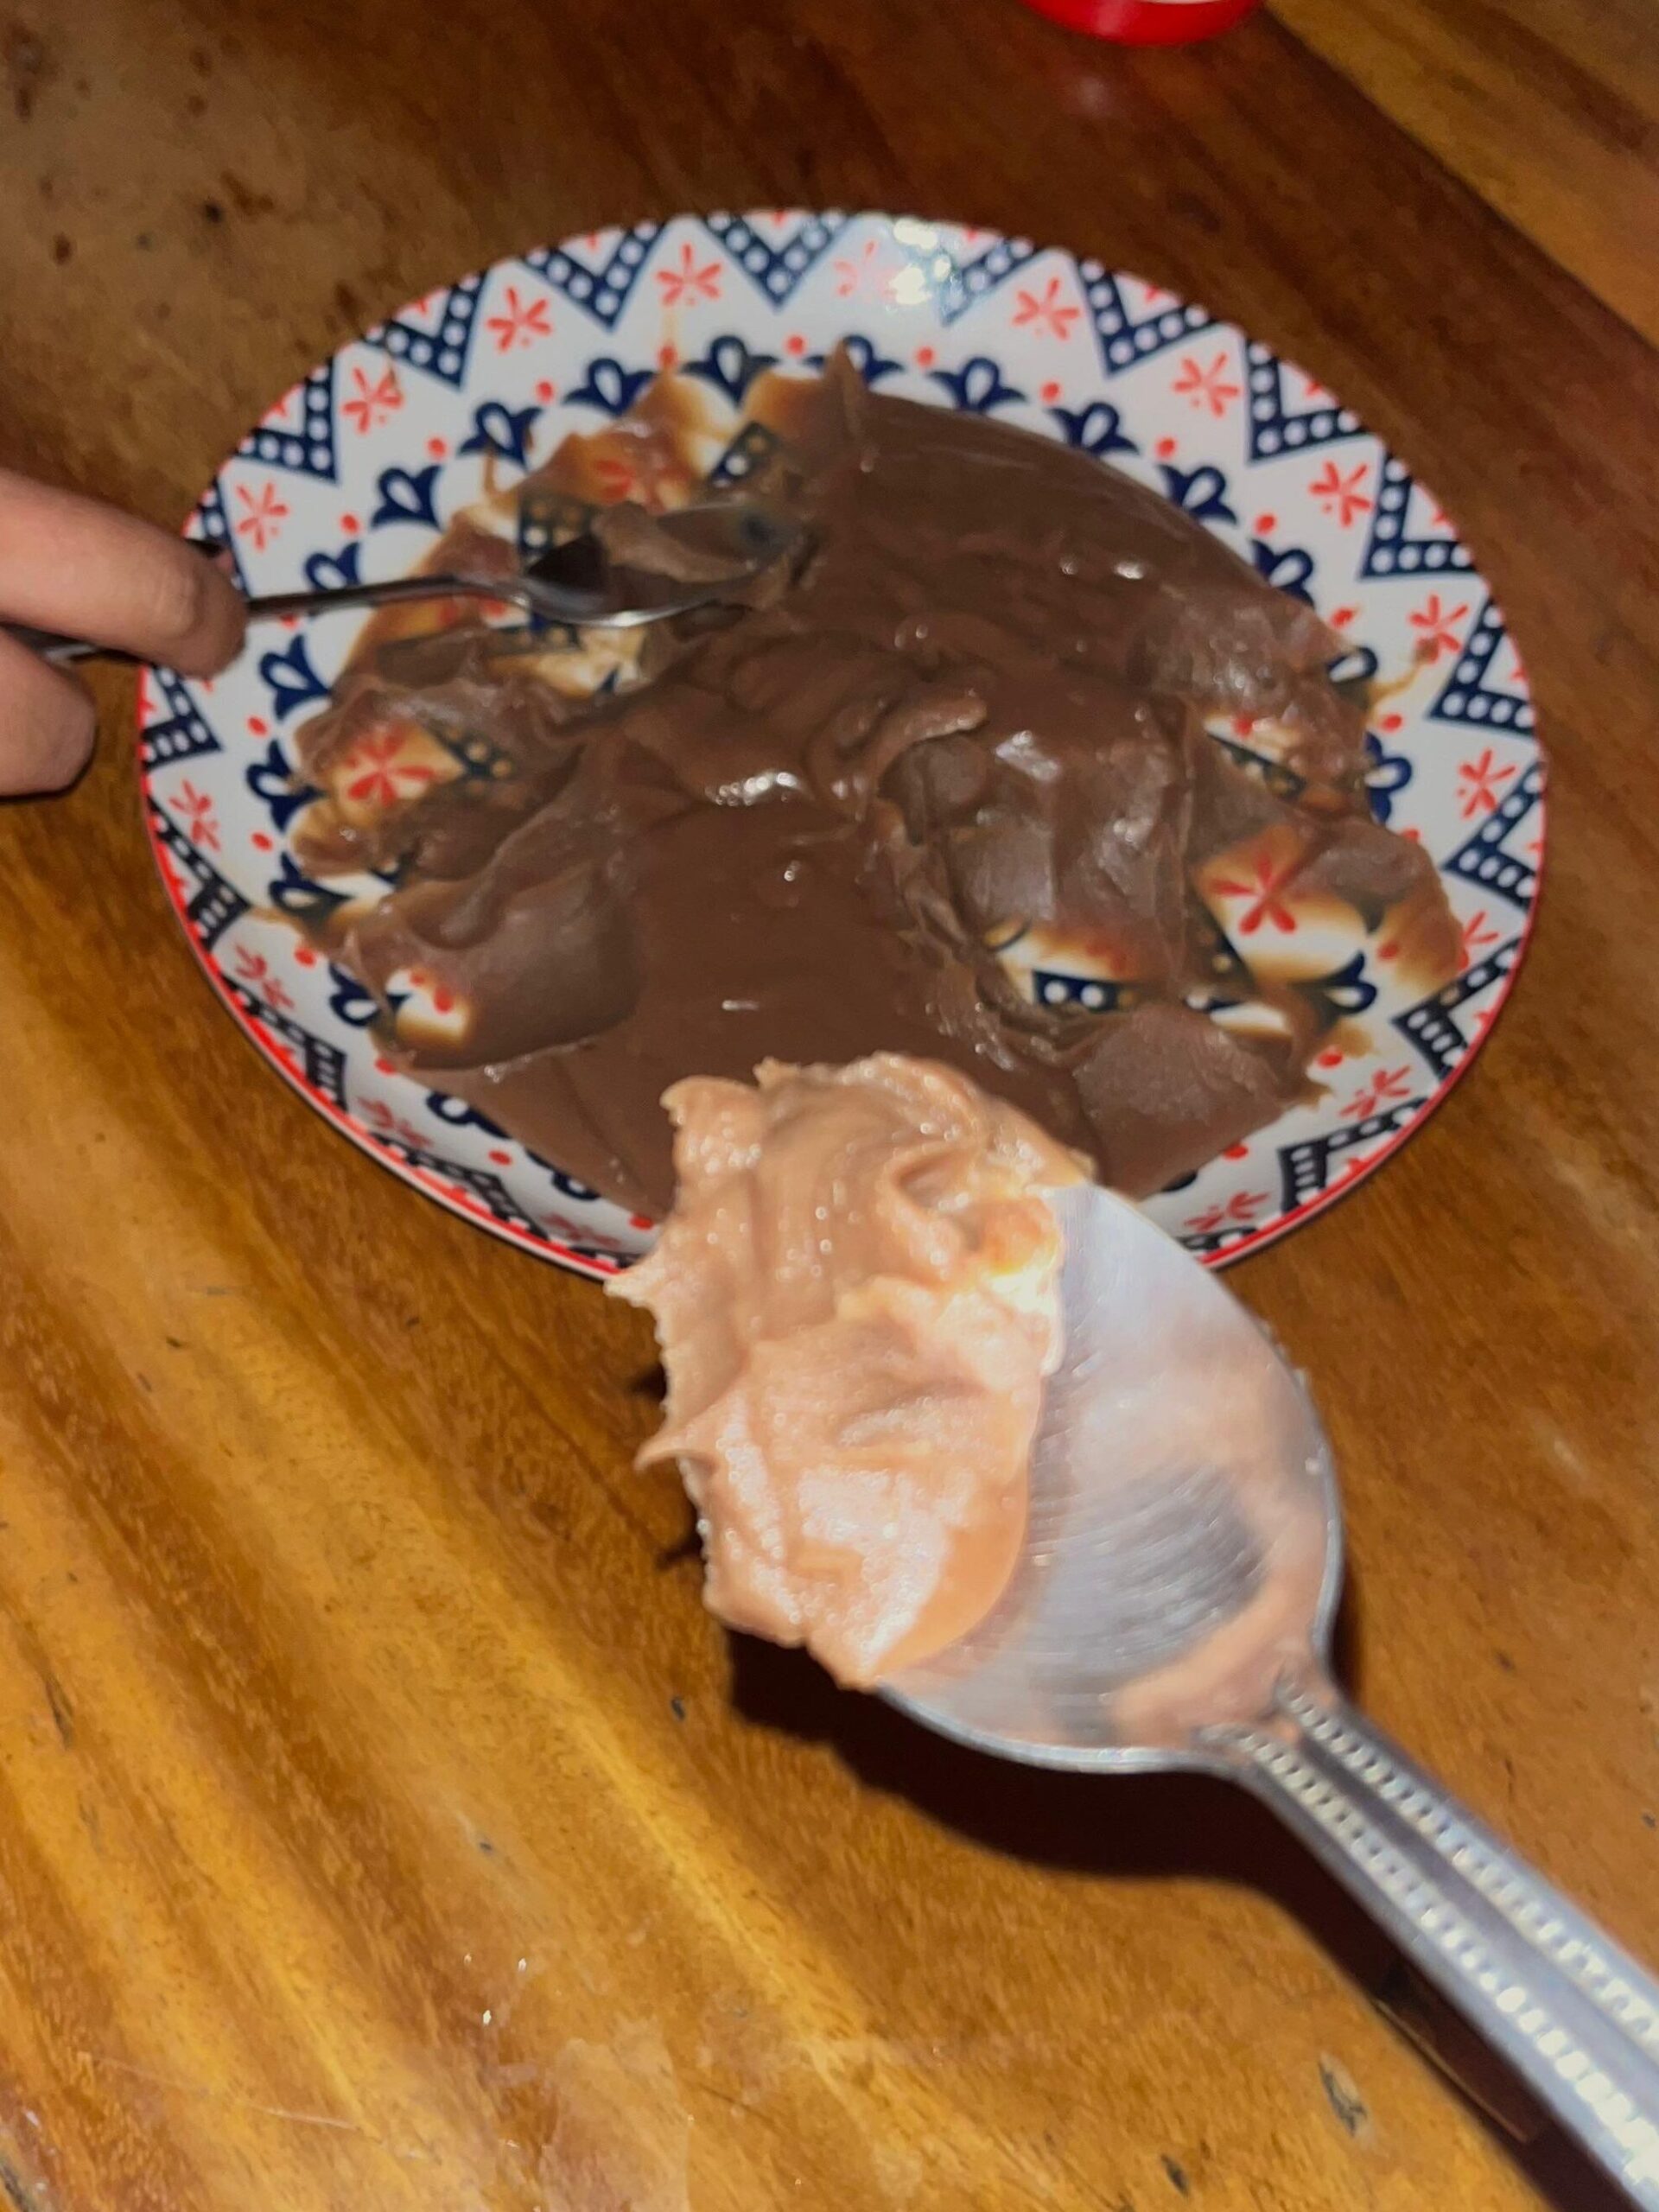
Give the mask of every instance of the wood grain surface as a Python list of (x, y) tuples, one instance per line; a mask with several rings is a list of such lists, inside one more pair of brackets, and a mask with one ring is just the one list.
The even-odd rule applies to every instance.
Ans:
[(1652, 0), (1272, 0), (1279, 17), (1345, 74), (1434, 155), (1637, 327), (1659, 343), (1659, 29)]
[[(629, 1469), (656, 1412), (645, 1321), (423, 1203), (339, 1140), (232, 1033), (168, 912), (138, 826), (129, 683), (108, 677), (99, 760), (72, 797), (0, 812), (0, 2195), (41, 2212), (739, 2212), (1091, 2208), (1091, 2212), (1514, 2212), (1541, 2191), (1568, 2212), (1607, 2201), (1569, 2151), (1497, 2088), (1522, 2141), (1490, 2125), (1381, 2015), (1415, 2002), (1382, 1943), (1245, 1798), (1192, 1782), (1082, 1783), (981, 1764), (707, 1621), (674, 1481)], [(1480, 1069), (1374, 1185), (1234, 1278), (1316, 1378), (1345, 1471), (1351, 1529), (1351, 1668), (1373, 1711), (1638, 1952), (1659, 1958), (1659, 1490), (1654, 978), (1659, 588), (1653, 354), (1629, 325), (1270, 16), (1204, 50), (1135, 56), (1071, 40), (1006, 0), (641, 0), (632, 8), (493, 0), (16, 0), (1, 26), (0, 457), (176, 518), (247, 423), (318, 355), (430, 283), (541, 238), (688, 206), (884, 203), (1050, 238), (1198, 296), (1306, 364), (1406, 453), (1463, 524), (1525, 647), (1555, 766), (1550, 884), (1529, 964)]]

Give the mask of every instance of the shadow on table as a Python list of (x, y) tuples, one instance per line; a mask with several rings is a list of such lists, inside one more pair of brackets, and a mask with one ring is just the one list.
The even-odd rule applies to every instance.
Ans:
[[(731, 1640), (733, 1703), (749, 1721), (830, 1745), (865, 1783), (908, 1799), (929, 1817), (988, 1847), (1037, 1864), (1111, 1877), (1187, 1877), (1248, 1884), (1294, 1916), (1390, 2022), (1419, 2045), (1440, 2053), (1440, 2069), (1542, 2196), (1560, 2212), (1628, 2212), (1628, 2202), (1541, 2112), (1518, 2082), (1471, 2035), (1338, 1884), (1256, 1800), (1236, 1785), (1198, 1775), (1091, 1777), (1003, 1764), (931, 1733), (876, 1698), (842, 1691), (804, 1655), (739, 1636)], [(1357, 1681), (1357, 1607), (1351, 1580), (1335, 1637), (1338, 1674), (1351, 1686)], [(1338, 2120), (1351, 2126), (1330, 2089)]]

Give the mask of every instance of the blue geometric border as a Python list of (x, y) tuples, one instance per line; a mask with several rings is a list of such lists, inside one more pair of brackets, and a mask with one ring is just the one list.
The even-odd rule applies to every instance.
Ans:
[(624, 231), (602, 264), (594, 267), (565, 246), (537, 249), (522, 257), (524, 264), (607, 328), (614, 328), (628, 302), (653, 244), (664, 226), (656, 222), (640, 222)]
[(483, 272), (467, 276), (443, 292), (435, 329), (426, 328), (397, 315), (365, 333), (365, 342), (458, 390), (463, 383), (485, 278)]
[(973, 259), (963, 264), (948, 256), (949, 272), (937, 288), (936, 295), (942, 322), (948, 324), (957, 320), (980, 299), (1036, 257), (1037, 250), (1028, 239), (1000, 238)]
[(169, 709), (166, 720), (147, 723), (141, 731), (140, 758), (145, 772), (188, 759), (222, 751), (221, 743), (195, 705), (185, 682), (169, 670), (152, 669), (149, 678)]
[(708, 216), (705, 226), (763, 295), (778, 304), (786, 301), (848, 226), (849, 218), (836, 209), (804, 217), (785, 237), (775, 241), (767, 239), (743, 217), (724, 213)]
[(1284, 362), (1268, 346), (1249, 340), (1245, 347), (1249, 412), (1249, 457), (1252, 461), (1275, 457), (1284, 453), (1325, 444), (1364, 433), (1364, 426), (1354, 413), (1333, 401), (1294, 411), (1287, 406), (1283, 381)]
[(1436, 574), (1471, 570), (1473, 564), (1469, 550), (1458, 538), (1413, 538), (1405, 534), (1414, 479), (1396, 455), (1386, 454), (1382, 461), (1376, 505), (1368, 541), (1362, 560), (1361, 574), (1367, 578), (1400, 574)]
[(1526, 735), (1533, 734), (1535, 715), (1529, 696), (1488, 686), (1485, 680), (1496, 654), (1508, 632), (1494, 601), (1487, 599), (1441, 691), (1428, 709), (1430, 719)]
[(299, 388), (302, 421), (297, 429), (276, 425), (257, 425), (243, 438), (236, 451), (240, 457), (328, 481), (338, 481), (338, 456), (335, 436), (334, 399), (334, 364), (332, 359), (308, 373)]
[(1541, 762), (1532, 761), (1461, 847), (1442, 863), (1443, 868), (1499, 895), (1526, 911), (1532, 906), (1537, 887), (1537, 869), (1533, 863), (1505, 850), (1507, 841), (1542, 797), (1546, 778)]
[(211, 950), (226, 929), (250, 910), (250, 902), (219, 873), (199, 847), (183, 832), (158, 802), (152, 798), (148, 803), (156, 836), (196, 887), (186, 905), (186, 920), (205, 953)]
[(1282, 1211), (1291, 1212), (1328, 1188), (1332, 1162), (1344, 1152), (1392, 1135), (1422, 1110), (1427, 1101), (1422, 1096), (1406, 1100), (1340, 1128), (1279, 1148)]
[(1471, 1048), (1471, 1041), (1454, 1017), (1469, 1001), (1509, 974), (1520, 955), (1523, 940), (1519, 935), (1471, 966), (1450, 984), (1392, 1019), (1392, 1026), (1427, 1065), (1438, 1083), (1444, 1081)]
[(1135, 321), (1116, 276), (1097, 261), (1087, 260), (1077, 264), (1106, 373), (1111, 376), (1215, 324), (1217, 319), (1205, 309), (1188, 303), (1179, 303)]

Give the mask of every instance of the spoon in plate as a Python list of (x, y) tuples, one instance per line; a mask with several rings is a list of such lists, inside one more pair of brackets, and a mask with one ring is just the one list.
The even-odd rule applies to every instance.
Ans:
[[(708, 501), (653, 518), (635, 508), (604, 510), (587, 531), (535, 554), (519, 569), (505, 573), (461, 569), (251, 598), (246, 609), (251, 622), (465, 595), (513, 604), (542, 622), (582, 628), (635, 629), (664, 621), (732, 598), (762, 573), (798, 555), (804, 541), (800, 525), (752, 502)], [(5, 631), (54, 664), (68, 665), (97, 658), (129, 661), (136, 657), (92, 642), (18, 625), (4, 625)]]
[(1054, 1194), (1065, 1244), (1061, 1295), (1065, 1345), (1033, 1451), (1027, 1547), (1009, 1591), (985, 1624), (944, 1654), (892, 1677), (883, 1693), (911, 1717), (966, 1745), (1029, 1764), (1103, 1774), (1185, 1768), (1237, 1781), (1269, 1804), (1639, 2206), (1659, 2208), (1659, 1985), (1345, 1700), (1330, 1675), (1331, 1632), (1341, 1581), (1341, 1511), (1330, 1449), (1304, 1387), (1266, 1332), (1216, 1278), (1128, 1202), (1090, 1185)]

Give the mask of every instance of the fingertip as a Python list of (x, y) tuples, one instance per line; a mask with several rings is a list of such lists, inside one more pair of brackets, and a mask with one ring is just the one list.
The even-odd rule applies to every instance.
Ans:
[(0, 602), (10, 620), (81, 636), (194, 674), (207, 675), (224, 665), (238, 647), (246, 615), (237, 587), (192, 543), (99, 501), (0, 472), (0, 506), (6, 524), (0, 531)]
[(73, 785), (87, 767), (93, 753), (97, 731), (97, 709), (93, 698), (79, 683), (66, 678), (62, 686), (68, 696), (58, 709), (40, 782), (34, 787), (42, 793), (63, 791)]
[(182, 565), (176, 576), (181, 601), (168, 644), (154, 656), (186, 675), (202, 677), (215, 674), (234, 658), (241, 645), (246, 626), (246, 603), (240, 591), (213, 561), (202, 557), (181, 540), (176, 542)]
[(241, 640), (248, 629), (248, 602), (218, 565), (194, 554), (189, 557), (197, 566), (197, 607), (172, 664), (185, 677), (213, 677), (241, 652)]
[(12, 797), (64, 791), (84, 770), (92, 753), (96, 733), (96, 707), (92, 697), (79, 683), (46, 666), (33, 655), (9, 642), (0, 673), (0, 794)]

